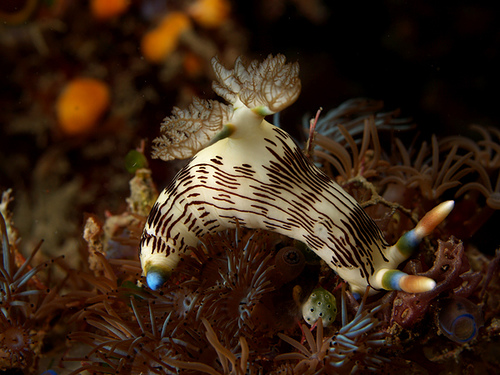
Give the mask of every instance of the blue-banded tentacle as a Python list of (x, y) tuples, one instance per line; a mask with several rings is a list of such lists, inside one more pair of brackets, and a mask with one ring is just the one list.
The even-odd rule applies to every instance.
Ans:
[[(392, 246), (387, 249), (387, 256), (395, 262), (399, 263), (407, 259), (418, 247), (423, 238), (431, 233), (448, 215), (454, 207), (454, 201), (445, 201), (432, 209), (418, 222), (415, 228), (407, 232)], [(433, 280), (426, 277), (415, 275), (409, 275), (396, 269), (381, 268), (377, 272), (375, 278), (376, 282), (375, 286), (388, 290), (400, 290), (412, 293), (418, 293), (432, 290), (437, 283)]]
[(454, 201), (450, 200), (441, 203), (426, 214), (417, 224), (415, 228), (403, 234), (399, 240), (392, 246), (387, 249), (387, 256), (399, 263), (405, 260), (415, 252), (423, 238), (429, 235), (448, 215), (452, 210), (454, 206)]

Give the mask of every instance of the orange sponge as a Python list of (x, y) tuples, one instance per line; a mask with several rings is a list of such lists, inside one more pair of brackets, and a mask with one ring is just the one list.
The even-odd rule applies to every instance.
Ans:
[(127, 10), (130, 4), (130, 0), (91, 0), (90, 7), (91, 7), (91, 11), (94, 17), (100, 20), (105, 20), (110, 19), (123, 13)]
[(188, 9), (188, 13), (197, 23), (206, 28), (216, 28), (222, 26), (229, 16), (231, 8), (231, 6), (228, 0), (196, 0)]
[(154, 63), (159, 63), (163, 60), (177, 48), (179, 38), (182, 33), (183, 32), (191, 27), (191, 22), (186, 14), (179, 12), (169, 12), (163, 19), (156, 29), (154, 29), (145, 34), (141, 43), (141, 49), (145, 58)]
[(77, 78), (69, 82), (60, 95), (56, 104), (56, 112), (60, 128), (66, 135), (78, 135), (88, 133), (98, 124), (98, 120), (109, 107), (110, 103), (110, 94), (108, 86), (103, 82), (99, 80), (90, 78)]

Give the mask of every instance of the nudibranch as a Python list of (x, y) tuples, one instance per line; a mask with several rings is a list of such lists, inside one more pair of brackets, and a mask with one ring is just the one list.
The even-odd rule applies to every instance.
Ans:
[(217, 81), (213, 83), (213, 90), (232, 105), (227, 105), (214, 101), (195, 99), (186, 111), (174, 108), (173, 115), (165, 119), (161, 127), (161, 136), (154, 140), (153, 156), (166, 160), (193, 157), (160, 195), (149, 214), (140, 243), (140, 256), (142, 268), (150, 288), (156, 290), (164, 284), (184, 254), (205, 234), (239, 226), (254, 229), (271, 230), (302, 242), (320, 257), (348, 283), (353, 292), (363, 294), (368, 284), (373, 291), (384, 289), (422, 292), (435, 288), (434, 280), (420, 276), (409, 275), (397, 270), (397, 266), (411, 254), (422, 238), (428, 234), (446, 217), (453, 207), (453, 201), (444, 202), (432, 210), (417, 224), (416, 228), (408, 232), (392, 247), (386, 242), (381, 231), (358, 203), (337, 184), (307, 158), (288, 133), (265, 120), (265, 116), (279, 112), (294, 102), (300, 93), (301, 86), (298, 63), (287, 63), (284, 55), (270, 56), (261, 63), (254, 61), (247, 65), (238, 57), (233, 70), (225, 69), (216, 57), (212, 61)]

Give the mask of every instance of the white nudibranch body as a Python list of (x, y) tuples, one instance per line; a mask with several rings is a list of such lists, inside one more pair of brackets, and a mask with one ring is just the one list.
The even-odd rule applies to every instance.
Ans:
[(213, 64), (217, 77), (214, 87), (215, 91), (231, 103), (232, 107), (216, 102), (196, 100), (187, 111), (174, 110), (175, 116), (166, 119), (162, 127), (162, 136), (157, 139), (153, 155), (168, 160), (177, 157), (193, 157), (161, 194), (150, 212), (141, 240), (140, 259), (149, 287), (157, 290), (168, 278), (190, 246), (196, 246), (201, 236), (237, 226), (274, 231), (303, 242), (318, 255), (349, 284), (352, 291), (362, 294), (369, 284), (374, 290), (394, 289), (418, 292), (433, 289), (435, 282), (425, 277), (407, 275), (396, 269), (399, 263), (410, 255), (410, 251), (451, 212), (453, 201), (445, 202), (426, 215), (415, 229), (407, 233), (393, 247), (386, 243), (380, 230), (357, 202), (307, 158), (288, 134), (265, 120), (264, 116), (277, 112), (294, 102), (301, 90), (297, 64), (285, 64), (285, 58), (279, 55), (245, 66), (239, 58), (233, 70), (225, 70), (215, 58)]

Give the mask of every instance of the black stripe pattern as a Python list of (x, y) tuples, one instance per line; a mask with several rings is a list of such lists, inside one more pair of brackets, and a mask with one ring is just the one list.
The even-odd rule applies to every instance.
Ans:
[(307, 159), (292, 139), (286, 132), (264, 121), (254, 139), (240, 139), (226, 138), (200, 151), (177, 175), (171, 184), (161, 193), (148, 218), (141, 241), (141, 261), (144, 269), (146, 263), (160, 264), (172, 270), (179, 261), (179, 255), (188, 251), (189, 246), (197, 246), (199, 236), (235, 227), (237, 221), (242, 227), (271, 230), (303, 242), (314, 251), (348, 282), (353, 290), (363, 292), (375, 272), (382, 268), (393, 268), (397, 267), (383, 253), (388, 246), (375, 222), (367, 215), (360, 205), (339, 186)]

